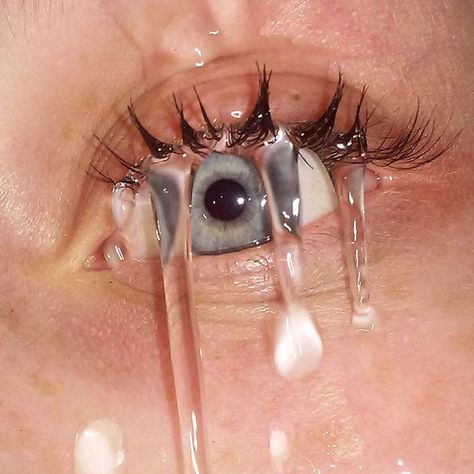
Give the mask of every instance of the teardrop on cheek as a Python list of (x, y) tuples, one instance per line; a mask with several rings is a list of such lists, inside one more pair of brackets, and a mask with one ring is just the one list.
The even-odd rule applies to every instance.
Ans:
[(116, 423), (106, 419), (100, 419), (91, 423), (81, 432), (77, 434), (74, 452), (74, 474), (118, 474), (124, 461), (125, 456), (122, 444), (122, 433), (120, 428)]

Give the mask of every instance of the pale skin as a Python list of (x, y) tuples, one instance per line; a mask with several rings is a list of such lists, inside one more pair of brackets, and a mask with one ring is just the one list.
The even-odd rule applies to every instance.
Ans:
[[(474, 361), (473, 325), (474, 214), (472, 210), (474, 163), (472, 158), (473, 48), (469, 33), (474, 20), (473, 8), (467, 1), (339, 2), (239, 2), (151, 1), (128, 2), (88, 0), (44, 10), (44, 6), (5, 7), (0, 53), (0, 242), (3, 266), (0, 276), (0, 464), (2, 473), (71, 473), (75, 434), (91, 421), (105, 417), (116, 421), (124, 431), (125, 473), (176, 473), (172, 396), (161, 328), (165, 320), (163, 295), (153, 296), (122, 285), (111, 272), (83, 271), (82, 264), (111, 230), (110, 188), (94, 185), (93, 209), (83, 202), (87, 168), (95, 149), (92, 134), (105, 135), (131, 99), (160, 84), (169, 92), (193, 83), (197, 69), (203, 82), (227, 75), (237, 82), (239, 70), (253, 71), (255, 61), (265, 62), (275, 70), (314, 75), (316, 81), (334, 80), (340, 67), (353, 87), (368, 83), (375, 98), (386, 96), (386, 109), (409, 108), (418, 96), (428, 111), (437, 104), (436, 117), (442, 124), (452, 112), (451, 129), (465, 131), (443, 159), (425, 170), (393, 173), (398, 179), (368, 197), (369, 263), (373, 304), (379, 314), (380, 330), (372, 335), (350, 333), (350, 307), (335, 213), (305, 229), (306, 267), (303, 301), (313, 314), (325, 343), (325, 356), (317, 374), (302, 383), (280, 380), (272, 365), (267, 323), (278, 308), (279, 295), (273, 269), (254, 265), (236, 276), (245, 263), (265, 256), (271, 263), (271, 246), (195, 261), (205, 271), (196, 288), (206, 387), (210, 457), (213, 473), (271, 472), (267, 441), (272, 427), (286, 431), (289, 441), (289, 464), (285, 472), (445, 472), (468, 473), (474, 470), (472, 365)], [(249, 98), (226, 95), (226, 101), (246, 105)], [(301, 114), (306, 114), (306, 97), (302, 96)]]

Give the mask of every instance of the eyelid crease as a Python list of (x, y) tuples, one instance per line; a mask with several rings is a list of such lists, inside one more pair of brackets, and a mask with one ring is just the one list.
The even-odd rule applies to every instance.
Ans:
[[(451, 148), (459, 136), (461, 131), (445, 144), (442, 143), (448, 127), (441, 133), (436, 133), (436, 125), (434, 119), (434, 111), (426, 117), (422, 117), (419, 99), (416, 108), (403, 127), (395, 134), (393, 123), (372, 147), (372, 141), (375, 137), (367, 138), (368, 130), (387, 121), (387, 117), (373, 121), (377, 105), (370, 110), (365, 106), (365, 117), (361, 116), (367, 94), (368, 87), (363, 85), (352, 122), (345, 133), (335, 130), (336, 117), (345, 91), (345, 84), (342, 72), (340, 70), (335, 92), (325, 111), (317, 119), (285, 125), (289, 136), (297, 149), (307, 148), (317, 154), (331, 175), (336, 166), (353, 163), (372, 163), (376, 166), (407, 170), (418, 168), (432, 162)], [(273, 122), (269, 102), (271, 71), (267, 74), (266, 66), (261, 70), (257, 64), (259, 83), (259, 92), (253, 110), (241, 126), (231, 126), (224, 124), (216, 127), (210, 120), (203, 103), (195, 87), (194, 91), (204, 123), (203, 129), (195, 129), (185, 118), (183, 104), (172, 94), (178, 115), (181, 132), (181, 140), (174, 144), (162, 142), (151, 134), (138, 119), (131, 103), (128, 107), (131, 122), (139, 132), (151, 154), (156, 158), (165, 160), (173, 153), (183, 153), (183, 146), (203, 157), (212, 151), (215, 144), (225, 136), (227, 148), (231, 149), (236, 146), (253, 147), (262, 145), (265, 141), (275, 139), (279, 127)], [(143, 174), (142, 163), (144, 158), (133, 164), (126, 160), (99, 139), (106, 150), (126, 168), (135, 175)], [(96, 179), (114, 184), (121, 180), (113, 180), (96, 166), (91, 164), (91, 169), (97, 174)]]

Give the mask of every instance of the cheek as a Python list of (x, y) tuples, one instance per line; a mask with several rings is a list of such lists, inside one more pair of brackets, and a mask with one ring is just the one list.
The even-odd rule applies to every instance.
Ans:
[[(9, 434), (7, 443), (0, 438), (0, 444), (7, 454), (4, 467), (8, 473), (20, 469), (24, 472), (70, 472), (72, 466), (71, 458), (76, 434), (92, 421), (103, 417), (115, 420), (123, 429), (126, 442), (126, 459), (133, 472), (152, 472), (159, 465), (163, 465), (166, 453), (174, 453), (172, 432), (174, 416), (167, 351), (158, 310), (154, 313), (149, 302), (136, 301), (123, 292), (123, 288), (117, 290), (106, 288), (105, 283), (71, 275), (57, 275), (50, 271), (41, 278), (20, 282), (29, 288), (30, 298), (26, 301), (18, 299), (12, 302), (12, 317), (0, 319), (8, 324), (7, 328), (0, 324), (0, 333), (8, 336), (2, 339), (0, 376), (6, 385), (1, 397), (2, 409)], [(175, 472), (174, 457), (170, 454), (163, 472)]]

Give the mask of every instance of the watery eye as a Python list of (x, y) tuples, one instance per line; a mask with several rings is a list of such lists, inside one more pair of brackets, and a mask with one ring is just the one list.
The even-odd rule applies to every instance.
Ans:
[[(224, 154), (215, 152), (208, 155), (198, 169), (194, 177), (192, 197), (192, 241), (193, 251), (197, 254), (220, 254), (258, 245), (271, 239), (271, 229), (267, 207), (266, 193), (258, 171), (250, 158), (231, 154)], [(309, 223), (333, 211), (337, 206), (337, 200), (332, 183), (324, 166), (316, 155), (308, 150), (302, 150), (298, 162), (298, 168), (303, 224)], [(285, 193), (285, 179), (283, 175), (281, 192)]]
[[(248, 111), (246, 119), (236, 122), (208, 118), (218, 116), (220, 108), (208, 114), (195, 88), (185, 102), (197, 104), (198, 111), (188, 115), (199, 118), (196, 125), (189, 123), (182, 103), (174, 97), (177, 135), (164, 128), (161, 137), (167, 136), (167, 143), (155, 137), (130, 105), (128, 112), (131, 125), (123, 137), (117, 131), (124, 154), (118, 152), (102, 142), (106, 151), (116, 162), (120, 176), (93, 165), (98, 178), (114, 184), (113, 203), (116, 230), (105, 239), (86, 264), (90, 269), (118, 268), (126, 259), (127, 265), (158, 257), (166, 238), (158, 242), (163, 230), (156, 219), (161, 201), (166, 202), (168, 215), (176, 211), (177, 199), (171, 198), (172, 190), (163, 185), (153, 211), (150, 196), (151, 170), (166, 169), (170, 162), (189, 163), (189, 180), (185, 184), (191, 220), (189, 238), (194, 255), (221, 255), (260, 245), (274, 238), (272, 227), (276, 221), (292, 233), (336, 210), (338, 202), (331, 178), (339, 168), (349, 165), (363, 166), (365, 179), (373, 175), (365, 166), (372, 162), (385, 165), (396, 163), (406, 167), (432, 159), (425, 156), (426, 142), (417, 140), (417, 129), (425, 130), (430, 122), (417, 125), (417, 114), (399, 138), (388, 135), (374, 149), (367, 146), (368, 119), (362, 122), (360, 111), (366, 92), (364, 87), (355, 111), (355, 118), (339, 132), (336, 128), (336, 115), (343, 96), (344, 84), (340, 75), (332, 100), (316, 119), (307, 121), (291, 119), (286, 107), (283, 120), (276, 122), (270, 113), (269, 96), (269, 73), (259, 71), (259, 89), (254, 108)], [(166, 117), (155, 117), (155, 102), (142, 100), (153, 123), (166, 122)], [(281, 214), (270, 214), (268, 202), (280, 202)], [(277, 83), (285, 95), (291, 88), (282, 75)], [(272, 155), (271, 166), (262, 174), (262, 158)], [(263, 182), (272, 180), (272, 193), (268, 195)], [(378, 186), (371, 178), (365, 192)], [(214, 93), (221, 90), (214, 85), (206, 89)], [(284, 101), (290, 111), (297, 107)], [(124, 168), (129, 171), (124, 178)], [(215, 105), (219, 100), (208, 102)]]
[(198, 254), (219, 254), (237, 250), (264, 242), (269, 240), (271, 232), (266, 206), (266, 197), (264, 188), (258, 172), (250, 159), (231, 154), (211, 153), (205, 159), (195, 174), (193, 183), (191, 221), (192, 219), (192, 243), (193, 251)]
[[(216, 255), (234, 252), (268, 242), (272, 237), (266, 192), (260, 174), (251, 157), (217, 152), (211, 152), (202, 162), (195, 172), (193, 180), (191, 206), (192, 251), (197, 255)], [(132, 259), (145, 260), (158, 257), (160, 252), (156, 232), (148, 186), (144, 182), (133, 197), (133, 192), (128, 188), (119, 188), (114, 194), (112, 207), (117, 225), (120, 229), (120, 238), (114, 233), (106, 239), (91, 261), (99, 268), (114, 268), (121, 263), (128, 254)], [(339, 206), (334, 187), (326, 168), (316, 153), (304, 148), (297, 156), (298, 183), (300, 200), (298, 204), (301, 225), (305, 226), (333, 212)], [(290, 192), (284, 173), (282, 173), (279, 192), (282, 196)], [(136, 204), (130, 207), (131, 199)]]

